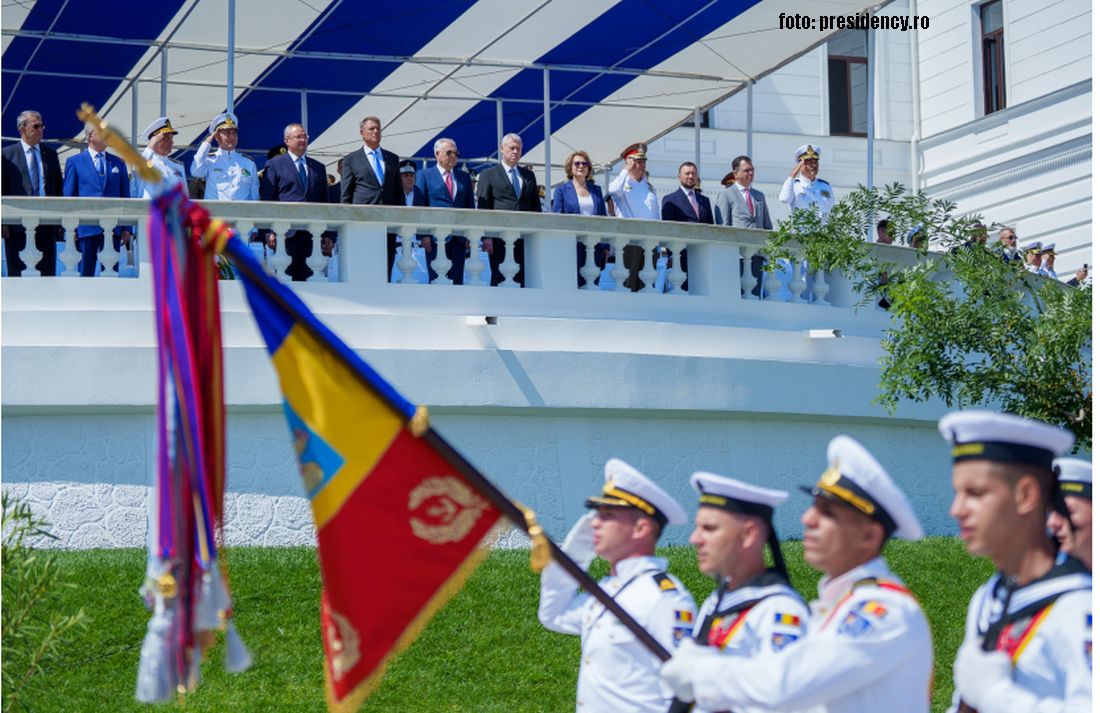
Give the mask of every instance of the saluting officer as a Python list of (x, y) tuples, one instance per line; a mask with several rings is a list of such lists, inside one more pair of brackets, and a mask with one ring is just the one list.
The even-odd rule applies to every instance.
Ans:
[(662, 677), (681, 700), (693, 699), (709, 710), (725, 710), (753, 706), (774, 711), (789, 711), (821, 706), (815, 710), (855, 713), (889, 710), (893, 713), (926, 713), (929, 708), (929, 684), (932, 671), (932, 644), (929, 626), (917, 601), (887, 566), (880, 553), (891, 535), (918, 540), (924, 532), (908, 501), (876, 459), (851, 437), (838, 436), (829, 443), (827, 454), (830, 465), (813, 488), (805, 488), (815, 499), (803, 515), (805, 561), (825, 575), (818, 585), (819, 599), (811, 604), (811, 617), (805, 637), (771, 656), (738, 660), (692, 643), (681, 646), (662, 670)]
[(828, 182), (818, 177), (821, 150), (819, 146), (805, 143), (797, 149), (795, 156), (796, 164), (782, 186), (779, 196), (780, 200), (788, 205), (791, 210), (800, 209), (817, 208), (823, 216), (827, 216), (836, 202), (833, 189)]
[[(688, 518), (677, 502), (667, 493), (626, 462), (613, 458), (605, 465), (605, 483), (600, 495), (587, 498), (586, 507), (595, 510), (580, 519), (567, 536), (562, 548), (585, 570), (596, 555), (610, 562), (611, 574), (600, 581), (599, 585), (669, 651), (691, 634), (696, 608), (693, 597), (679, 581), (668, 573), (667, 559), (654, 556), (656, 544), (665, 525), (683, 525)], [(578, 594), (576, 582), (559, 566), (553, 563), (542, 572), (539, 620), (550, 631), (581, 636), (581, 663), (578, 677), (576, 711), (667, 713), (672, 694), (658, 680), (659, 659), (639, 642), (631, 632), (595, 598), (586, 593)]]
[[(142, 156), (153, 164), (168, 185), (175, 183), (181, 184), (186, 194), (187, 188), (187, 175), (183, 164), (170, 158), (174, 143), (174, 136), (178, 134), (167, 117), (159, 117), (146, 127), (143, 133), (148, 142), (147, 146), (142, 152)], [(132, 177), (130, 195), (134, 197), (153, 198), (151, 186), (135, 171)]]
[[(736, 660), (771, 658), (804, 637), (809, 619), (809, 610), (800, 595), (791, 588), (773, 521), (773, 510), (789, 498), (786, 492), (758, 487), (734, 479), (698, 471), (691, 478), (691, 484), (701, 496), (690, 543), (695, 547), (700, 571), (715, 577), (718, 587), (701, 606), (693, 640), (703, 646), (709, 646)], [(763, 557), (765, 544), (771, 552), (774, 567), (768, 570)], [(762, 709), (741, 706), (743, 713)]]
[[(239, 124), (236, 116), (229, 111), (214, 117), (209, 126), (209, 133), (198, 147), (191, 165), (192, 176), (206, 180), (204, 198), (208, 200), (259, 200), (259, 178), (255, 163), (248, 157), (236, 151), (239, 141)], [(211, 140), (217, 140), (218, 149), (211, 153)]]
[(1044, 531), (1048, 506), (1067, 516), (1065, 502), (1053, 471), (1053, 459), (1073, 445), (1073, 436), (1061, 428), (1022, 417), (985, 411), (962, 411), (949, 414), (940, 420), (939, 431), (953, 447), (952, 483), (955, 493), (950, 513), (959, 523), (960, 533), (970, 555), (990, 557), (998, 570), (972, 597), (967, 614), (965, 637), (954, 664), (955, 688), (953, 711), (1021, 713), (1036, 711), (1090, 711), (1091, 685), (1091, 575), (1084, 565), (1071, 555), (1058, 562), (1054, 544)]

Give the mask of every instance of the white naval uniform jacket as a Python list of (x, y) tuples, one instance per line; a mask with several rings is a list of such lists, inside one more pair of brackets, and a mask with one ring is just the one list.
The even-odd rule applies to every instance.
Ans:
[(805, 638), (788, 646), (776, 655), (731, 664), (728, 658), (715, 653), (693, 658), (697, 673), (693, 681), (697, 704), (711, 710), (738, 710), (749, 705), (773, 711), (815, 710), (824, 713), (928, 713), (930, 702), (930, 684), (933, 662), (931, 632), (920, 606), (911, 594), (891, 588), (900, 584), (880, 556), (833, 579), (824, 578), (818, 585), (819, 599), (811, 604), (811, 618)]
[[(177, 182), (183, 186), (184, 194), (187, 195), (187, 176), (183, 164), (167, 157), (160, 156), (147, 147), (142, 152), (142, 156), (149, 161), (162, 175), (168, 186)], [(130, 195), (135, 198), (139, 197), (149, 199), (153, 197), (149, 186), (135, 170), (132, 178)]]
[[(810, 617), (809, 609), (801, 597), (779, 576), (769, 572), (751, 580), (737, 590), (712, 593), (700, 608), (693, 636), (702, 645), (699, 635), (705, 625), (708, 630), (707, 645), (721, 651), (723, 655), (737, 660), (737, 665), (746, 660), (766, 661), (777, 656), (790, 645), (794, 645), (806, 635)], [(737, 713), (761, 713), (769, 709), (750, 706), (738, 706)], [(696, 712), (705, 713), (705, 709), (696, 706)]]
[[(540, 622), (551, 631), (581, 636), (581, 661), (577, 689), (576, 710), (603, 713), (667, 713), (673, 694), (660, 683), (658, 674), (661, 661), (640, 643), (623, 624), (590, 594), (577, 592), (577, 583), (557, 565), (552, 564), (543, 571), (539, 613)], [(598, 583), (670, 653), (681, 640), (690, 636), (696, 609), (692, 596), (678, 580), (667, 573), (667, 559), (645, 555), (617, 562), (615, 574), (604, 578)]]
[(191, 167), (191, 175), (196, 178), (202, 178), (206, 180), (204, 200), (259, 200), (259, 180), (256, 166), (250, 158), (236, 151), (229, 152), (220, 148), (211, 155), (210, 150), (211, 144), (209, 140), (201, 143), (195, 154)]
[(810, 208), (817, 206), (823, 216), (828, 216), (835, 203), (835, 195), (832, 186), (821, 178), (817, 178), (811, 182), (800, 173), (796, 178), (787, 177), (780, 191), (779, 199), (788, 205), (792, 210)]
[[(1047, 713), (1091, 710), (1092, 636), (1091, 576), (1079, 561), (1070, 560), (1039, 580), (1014, 590), (1009, 599), (1010, 636), (1019, 640), (1013, 678), (1015, 685), (1011, 700), (1006, 700), (998, 711), (979, 711), (979, 713)], [(999, 619), (1004, 607), (1000, 596), (1002, 576), (998, 573), (975, 591), (968, 608), (964, 646), (983, 638), (991, 623)], [(959, 698), (956, 692), (950, 711), (957, 711)], [(1053, 596), (1057, 597), (1044, 614), (1045, 604)], [(1033, 624), (1030, 637), (1027, 630)]]
[(616, 209), (616, 217), (638, 219), (661, 220), (660, 203), (652, 186), (645, 177), (639, 182), (630, 177), (629, 172), (624, 168), (608, 185), (608, 194), (612, 199)]

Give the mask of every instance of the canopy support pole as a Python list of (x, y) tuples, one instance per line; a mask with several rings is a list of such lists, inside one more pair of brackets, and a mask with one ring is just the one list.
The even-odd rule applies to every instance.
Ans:
[(694, 160), (697, 170), (697, 174), (701, 176), (701, 112), (699, 107), (695, 107), (693, 112), (694, 132)]
[(228, 0), (228, 30), (227, 53), (227, 88), (226, 111), (230, 112), (234, 112), (235, 88), (234, 84), (235, 60), (235, 0)]
[(167, 116), (167, 94), (168, 56), (168, 50), (167, 46), (162, 46), (161, 51), (161, 65), (160, 88), (160, 116)]
[(307, 89), (303, 87), (300, 91), (300, 103), (301, 123), (307, 134), (308, 134), (308, 104)]
[(551, 174), (551, 158), (552, 154), (551, 145), (551, 135), (550, 82), (550, 70), (547, 68), (543, 70), (543, 93), (544, 129), (544, 183), (546, 194), (545, 200), (549, 200), (550, 196)]
[[(867, 29), (867, 36), (867, 139), (866, 151), (867, 155), (866, 187), (874, 188), (874, 145), (875, 125), (874, 121), (875, 105), (874, 97), (875, 73), (875, 35), (873, 29)], [(868, 242), (874, 242), (876, 238), (875, 216), (873, 214), (868, 217)]]
[(748, 82), (747, 91), (746, 124), (746, 145), (745, 154), (751, 158), (753, 154), (753, 92), (755, 80), (750, 78)]
[(497, 133), (495, 141), (497, 148), (494, 153), (495, 153), (499, 159), (499, 146), (504, 133), (503, 103), (503, 99), (498, 97), (496, 100), (496, 117)]
[(139, 118), (138, 99), (138, 89), (139, 83), (135, 81), (131, 85), (131, 143), (136, 146), (140, 144), (138, 137), (138, 122)]

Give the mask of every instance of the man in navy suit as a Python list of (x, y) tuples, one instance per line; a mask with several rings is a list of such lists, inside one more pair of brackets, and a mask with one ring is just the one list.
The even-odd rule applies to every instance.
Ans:
[[(679, 189), (663, 197), (661, 214), (662, 220), (669, 221), (705, 224), (714, 224), (714, 217), (709, 199), (695, 188), (699, 183), (697, 166), (691, 162), (683, 162), (679, 168), (678, 177), (681, 185)], [(682, 272), (688, 272), (686, 250), (681, 250), (679, 258)], [(682, 288), (687, 289), (686, 278)]]
[[(341, 202), (345, 204), (405, 206), (404, 193), (401, 188), (399, 158), (396, 154), (381, 148), (382, 128), (380, 118), (369, 116), (361, 120), (359, 127), (364, 146), (344, 156), (341, 174)], [(390, 273), (396, 253), (396, 234), (387, 234), (387, 252), (386, 275)]]
[[(21, 141), (4, 148), (2, 152), (2, 196), (60, 196), (62, 189), (62, 176), (58, 156), (55, 150), (41, 144), (44, 133), (44, 123), (39, 112), (29, 110), (21, 112), (16, 122)], [(58, 226), (40, 225), (35, 230), (35, 246), (44, 255), (36, 266), (42, 276), (53, 276), (56, 272), (56, 241), (60, 230)], [(5, 256), (9, 277), (20, 277), (25, 265), (19, 257), (19, 252), (26, 247), (26, 230), (21, 226), (3, 226)]]
[[(459, 154), (455, 142), (447, 138), (440, 138), (434, 143), (435, 166), (417, 172), (413, 201), (414, 205), (422, 206), (471, 209), (475, 207), (473, 189), (467, 172), (456, 170)], [(461, 236), (451, 236), (446, 239), (445, 251), (452, 265), (447, 274), (456, 286), (463, 284), (464, 272), (464, 263), (466, 259), (468, 240)], [(432, 245), (428, 252), (430, 279), (435, 279), (435, 274), (430, 267), (430, 262), (435, 256), (436, 247)], [(491, 252), (491, 242), (487, 249)]]
[[(326, 203), (328, 196), (326, 171), (323, 164), (307, 155), (308, 135), (301, 124), (294, 123), (287, 126), (284, 131), (284, 142), (287, 147), (287, 152), (270, 159), (264, 167), (260, 188), (261, 200), (285, 202), (305, 202)], [(288, 232), (285, 243), (287, 253), (293, 259), (286, 272), (294, 281), (303, 281), (313, 274), (305, 261), (313, 252), (312, 235), (306, 231), (299, 230)]]
[[(537, 181), (532, 171), (517, 165), (522, 152), (522, 140), (517, 134), (509, 133), (502, 138), (500, 146), (501, 163), (487, 169), (480, 174), (477, 188), (478, 208), (485, 210), (511, 210), (541, 212), (542, 208), (539, 198)], [(490, 259), (493, 286), (505, 281), (498, 267), (504, 261), (505, 253), (504, 240), (493, 238), (494, 249)], [(521, 266), (514, 279), (519, 285), (523, 286), (523, 239), (516, 239), (513, 258)]]
[[(130, 185), (125, 164), (119, 157), (106, 153), (106, 142), (92, 124), (88, 124), (84, 133), (88, 148), (68, 160), (65, 167), (63, 195), (73, 197), (130, 198)], [(76, 237), (82, 257), (80, 263), (81, 276), (90, 277), (95, 275), (98, 252), (104, 248), (104, 235), (101, 227), (92, 225), (76, 227)], [(115, 251), (119, 252), (123, 240), (129, 241), (132, 236), (132, 227), (115, 227), (112, 239)]]

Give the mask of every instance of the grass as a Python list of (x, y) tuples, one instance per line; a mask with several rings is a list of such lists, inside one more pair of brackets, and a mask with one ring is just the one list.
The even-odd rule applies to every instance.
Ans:
[[(394, 659), (379, 691), (362, 707), (366, 711), (572, 711), (580, 640), (542, 630), (537, 621), (538, 577), (529, 570), (527, 551), (496, 551), (475, 573), (464, 590), (442, 611), (408, 650)], [(199, 690), (187, 697), (185, 708), (190, 711), (325, 711), (319, 625), (319, 576), (313, 549), (240, 548), (228, 552), (239, 632), (254, 654), (255, 666), (244, 674), (232, 675), (223, 671), (221, 644), (208, 653)], [(50, 605), (58, 612), (71, 612), (83, 605), (93, 619), (89, 628), (68, 640), (45, 673), (33, 678), (17, 711), (149, 711), (132, 698), (139, 652), (148, 616), (136, 592), (144, 572), (144, 552), (137, 550), (62, 552), (63, 576), (79, 586), (57, 593)], [(956, 538), (930, 538), (918, 543), (891, 542), (887, 558), (922, 602), (935, 638), (936, 670), (933, 710), (944, 710), (950, 700), (952, 659), (961, 640), (968, 597), (991, 572), (989, 561), (971, 559)], [(663, 549), (673, 569), (701, 601), (713, 582), (696, 571), (694, 553), (685, 547)], [(783, 545), (795, 587), (811, 600), (818, 576), (802, 562), (800, 542)], [(387, 587), (386, 572), (376, 572), (375, 587)]]

